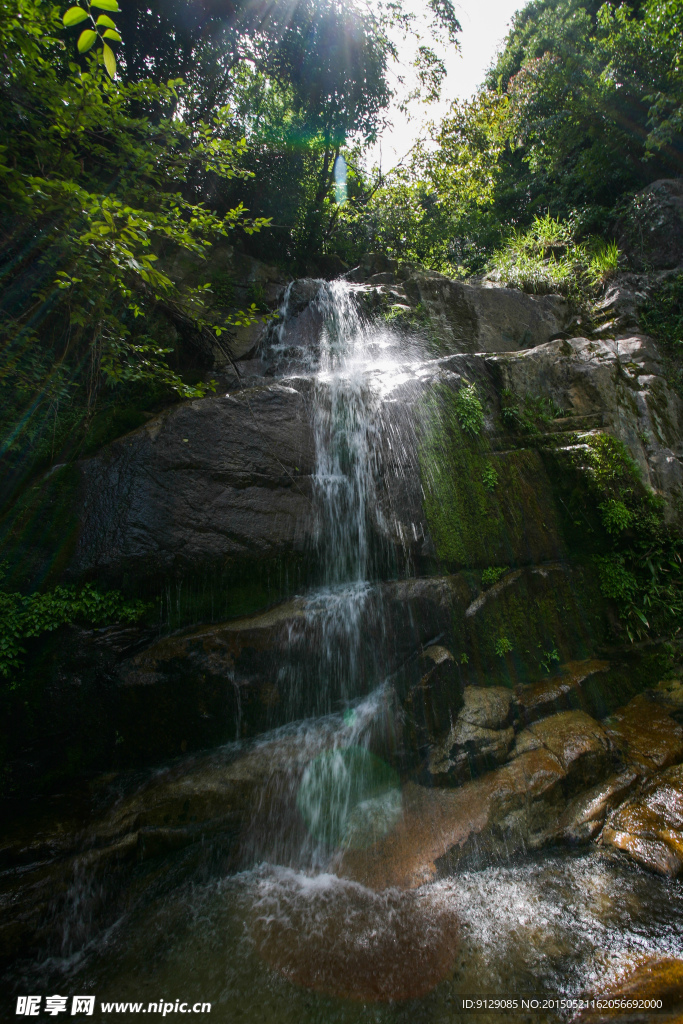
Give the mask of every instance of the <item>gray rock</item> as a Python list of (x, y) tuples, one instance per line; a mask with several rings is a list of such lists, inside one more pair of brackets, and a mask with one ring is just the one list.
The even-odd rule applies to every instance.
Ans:
[(467, 686), (463, 692), (463, 707), (458, 716), (460, 721), (476, 726), (492, 730), (502, 729), (508, 725), (511, 713), (512, 693), (508, 688), (499, 686), (485, 687)]
[(650, 268), (659, 269), (675, 267), (683, 263), (683, 178), (657, 180), (635, 195), (629, 208), (622, 217), (618, 226), (618, 239), (620, 246), (627, 254), (632, 264), (637, 268)]
[(683, 526), (683, 401), (664, 379), (660, 353), (652, 339), (641, 334), (595, 341), (576, 337), (568, 341), (554, 341), (522, 353), (489, 357), (500, 367), (505, 387), (523, 401), (526, 395), (546, 397), (566, 413), (565, 430), (570, 429), (573, 418), (580, 433), (582, 417), (599, 416), (602, 424), (597, 430), (606, 430), (621, 440), (641, 470), (646, 483), (665, 500), (667, 521)]
[(120, 582), (126, 571), (134, 574), (138, 582), (190, 571), (225, 569), (231, 561), (304, 551), (312, 546), (315, 527), (310, 484), (314, 453), (304, 388), (275, 384), (237, 391), (218, 397), (184, 403), (153, 419), (142, 428), (118, 440), (99, 455), (80, 463), (81, 483), (80, 527), (71, 572)]
[(559, 296), (533, 296), (511, 289), (488, 287), (453, 280), (435, 272), (411, 269), (402, 273), (384, 273), (362, 278), (367, 284), (366, 300), (371, 308), (406, 304), (414, 309), (418, 307), (428, 316), (430, 333), (438, 339), (439, 350), (443, 353), (487, 353), (517, 351), (545, 343), (562, 331), (568, 316), (567, 303)]

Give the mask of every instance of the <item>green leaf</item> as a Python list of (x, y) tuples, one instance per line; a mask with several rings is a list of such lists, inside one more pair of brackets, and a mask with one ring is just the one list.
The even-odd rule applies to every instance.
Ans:
[(79, 6), (74, 6), (67, 10), (62, 19), (65, 27), (72, 27), (88, 18), (88, 12)]
[(116, 31), (112, 29), (108, 29), (103, 33), (103, 38), (108, 39), (113, 39), (114, 41), (121, 42), (122, 40), (120, 34)]
[(96, 8), (119, 13), (120, 9), (116, 0), (91, 0), (91, 6)]
[(96, 21), (96, 26), (101, 26), (107, 28), (116, 29), (116, 25), (114, 21), (106, 15), (99, 15)]
[(92, 47), (97, 38), (97, 33), (93, 30), (89, 29), (83, 31), (78, 38), (77, 47), (79, 53), (85, 53)]
[(109, 76), (113, 79), (116, 73), (116, 61), (115, 56), (111, 48), (105, 43), (103, 47), (104, 63)]

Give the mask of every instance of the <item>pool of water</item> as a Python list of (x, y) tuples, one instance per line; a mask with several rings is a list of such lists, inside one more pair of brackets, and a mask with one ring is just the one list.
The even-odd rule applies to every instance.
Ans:
[[(148, 894), (77, 954), (16, 964), (9, 984), (18, 991), (97, 994), (97, 999), (148, 1003), (211, 1002), (211, 1020), (280, 1024), (348, 1024), (358, 1021), (442, 1022), (465, 1019), (458, 1001), (465, 995), (512, 996), (528, 993), (567, 996), (598, 990), (648, 955), (683, 956), (683, 887), (593, 851), (580, 853), (552, 852), (511, 863), (448, 876), (413, 892), (374, 892), (326, 873), (309, 874), (266, 863), (238, 873), (192, 878), (174, 886), (172, 872), (158, 885), (148, 881)], [(534, 1016), (534, 1020), (557, 1020), (557, 1013)], [(115, 1020), (139, 1019), (139, 1015), (118, 1013)]]

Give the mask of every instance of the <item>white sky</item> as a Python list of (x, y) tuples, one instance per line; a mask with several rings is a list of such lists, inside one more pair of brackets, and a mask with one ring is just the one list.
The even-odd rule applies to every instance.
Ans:
[[(462, 31), (459, 35), (460, 51), (455, 51), (452, 47), (439, 53), (445, 59), (448, 75), (442, 89), (442, 100), (438, 103), (420, 108), (423, 113), (409, 122), (397, 111), (391, 111), (392, 128), (387, 130), (371, 153), (369, 163), (378, 163), (381, 157), (382, 168), (386, 171), (399, 161), (424, 131), (425, 123), (431, 120), (439, 122), (454, 98), (469, 98), (482, 82), (486, 72), (509, 29), (510, 20), (515, 12), (525, 5), (525, 0), (454, 0)], [(411, 51), (401, 46), (401, 57), (409, 63)], [(424, 9), (419, 0), (413, 0), (411, 5), (417, 13)]]

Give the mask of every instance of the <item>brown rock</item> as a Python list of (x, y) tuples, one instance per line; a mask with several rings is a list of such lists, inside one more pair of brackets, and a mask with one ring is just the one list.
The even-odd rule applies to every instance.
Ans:
[(520, 733), (517, 738), (515, 756), (519, 756), (520, 752), (534, 749), (537, 743), (546, 748), (556, 757), (562, 766), (571, 785), (576, 788), (593, 783), (605, 775), (610, 763), (610, 746), (609, 739), (599, 723), (583, 711), (576, 710), (562, 712), (536, 722)]
[(442, 740), (432, 743), (429, 751), (427, 764), (430, 776), (438, 784), (450, 784), (466, 781), (473, 776), (504, 762), (514, 741), (514, 729), (509, 725), (512, 694), (506, 687), (485, 687), (467, 686), (462, 693), (463, 705), (455, 722)]
[(586, 792), (581, 794), (570, 803), (562, 817), (563, 838), (571, 843), (582, 843), (593, 839), (600, 831), (603, 826), (607, 813), (611, 810), (633, 789), (638, 777), (635, 771), (629, 769), (614, 775)]
[(493, 729), (471, 724), (459, 718), (444, 740), (433, 745), (430, 749), (428, 759), (428, 769), (431, 776), (438, 785), (464, 781), (481, 772), (505, 761), (514, 741), (514, 729), (510, 727), (506, 729)]
[(640, 792), (621, 806), (610, 816), (601, 836), (601, 843), (623, 851), (647, 868), (668, 877), (677, 877), (683, 870), (683, 765), (676, 765), (656, 774), (643, 785)]
[(683, 760), (683, 728), (672, 719), (667, 708), (662, 706), (652, 692), (638, 694), (623, 708), (616, 712), (603, 722), (606, 733), (624, 761), (642, 774), (648, 774)]
[(458, 718), (469, 724), (491, 730), (497, 730), (505, 727), (509, 724), (512, 699), (512, 693), (508, 688), (497, 686), (487, 687), (467, 686), (463, 692), (463, 706)]
[(410, 783), (403, 790), (403, 812), (395, 828), (370, 850), (347, 850), (339, 857), (337, 866), (340, 873), (375, 889), (391, 887), (412, 888), (422, 885), (436, 875), (438, 859), (445, 858), (450, 868), (459, 861), (491, 860), (524, 848), (535, 848), (560, 836), (559, 820), (566, 803), (561, 786), (567, 774), (560, 761), (547, 749), (543, 747), (521, 755), (513, 762), (455, 789), (427, 788)]
[(625, 977), (615, 981), (608, 980), (586, 995), (586, 999), (603, 1001), (616, 1000), (662, 1000), (662, 1008), (655, 1013), (646, 1009), (626, 1010), (620, 1007), (606, 1008), (594, 1006), (579, 1013), (574, 1019), (575, 1024), (598, 1024), (616, 1019), (628, 1024), (634, 1021), (660, 1021), (673, 1024), (672, 1017), (678, 1022), (683, 1015), (683, 960), (672, 958), (646, 958), (630, 966)]
[(570, 708), (577, 699), (584, 681), (598, 673), (607, 671), (611, 665), (607, 661), (589, 659), (567, 663), (553, 676), (527, 686), (518, 687), (515, 692), (515, 708), (523, 723), (529, 724), (552, 713)]

